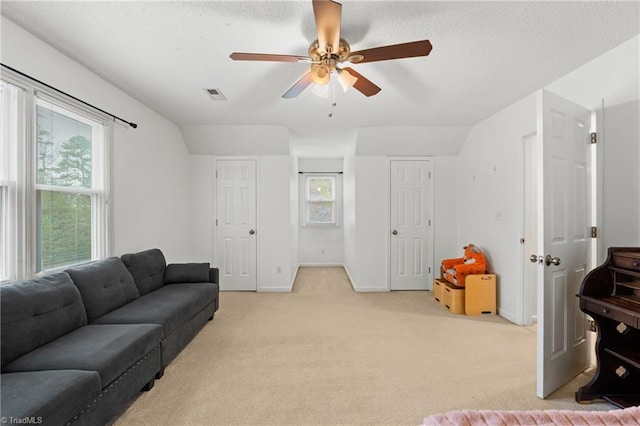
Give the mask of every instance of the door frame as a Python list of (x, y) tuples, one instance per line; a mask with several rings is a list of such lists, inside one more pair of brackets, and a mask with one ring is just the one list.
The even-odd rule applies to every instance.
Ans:
[(387, 179), (386, 210), (388, 215), (386, 232), (387, 232), (386, 244), (387, 286), (387, 291), (391, 291), (391, 284), (392, 280), (391, 271), (391, 234), (393, 226), (391, 223), (391, 211), (392, 205), (391, 201), (392, 187), (391, 165), (392, 161), (429, 161), (430, 165), (431, 178), (428, 181), (430, 197), (427, 209), (429, 218), (431, 221), (431, 225), (427, 227), (427, 242), (429, 253), (427, 257), (427, 266), (430, 270), (427, 275), (427, 286), (426, 290), (433, 291), (433, 280), (435, 276), (434, 255), (434, 230), (435, 226), (434, 213), (435, 211), (434, 200), (435, 160), (433, 156), (388, 156), (386, 167)]
[[(520, 244), (520, 264), (522, 283), (519, 300), (522, 305), (517, 308), (520, 325), (528, 326), (537, 323), (537, 303), (532, 305), (532, 297), (537, 297), (537, 281), (531, 271), (533, 267), (537, 277), (537, 268), (532, 265), (529, 259), (530, 254), (538, 252), (537, 234), (531, 235), (527, 234), (527, 224), (530, 220), (537, 229), (537, 213), (535, 209), (537, 203), (533, 202), (534, 210), (527, 211), (527, 188), (533, 188), (537, 199), (539, 186), (536, 177), (537, 173), (536, 162), (537, 154), (536, 147), (539, 142), (536, 131), (521, 136), (520, 142), (521, 172), (520, 180), (521, 194), (520, 198), (521, 218), (521, 238), (526, 240)], [(527, 150), (526, 143), (532, 143), (531, 149)], [(528, 170), (532, 176), (526, 175)], [(533, 237), (530, 241), (528, 237)]]
[(258, 267), (260, 264), (261, 242), (260, 235), (261, 222), (260, 205), (261, 181), (260, 177), (261, 169), (260, 160), (258, 156), (213, 156), (212, 189), (212, 200), (211, 198), (213, 227), (211, 246), (212, 260), (213, 264), (217, 264), (218, 258), (218, 246), (217, 241), (220, 236), (216, 220), (218, 220), (218, 198), (217, 183), (218, 161), (255, 161), (256, 169), (255, 171), (256, 175), (255, 189), (256, 193), (256, 237), (256, 292), (260, 291), (260, 271)]

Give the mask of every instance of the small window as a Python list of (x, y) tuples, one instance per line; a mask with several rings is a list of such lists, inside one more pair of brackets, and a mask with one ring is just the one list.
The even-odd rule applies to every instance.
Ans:
[(308, 227), (335, 227), (339, 226), (339, 220), (341, 213), (340, 208), (339, 185), (339, 174), (316, 174), (314, 175), (304, 175), (303, 183), (304, 193), (303, 226)]

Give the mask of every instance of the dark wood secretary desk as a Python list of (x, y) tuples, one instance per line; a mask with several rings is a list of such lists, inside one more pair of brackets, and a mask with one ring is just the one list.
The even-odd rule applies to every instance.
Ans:
[(583, 280), (579, 294), (581, 310), (593, 318), (597, 327), (596, 353), (597, 367), (595, 374), (591, 381), (576, 392), (576, 402), (587, 403), (596, 400), (606, 400), (622, 408), (640, 405), (640, 247), (610, 247), (608, 251), (608, 256), (605, 263), (591, 271)]

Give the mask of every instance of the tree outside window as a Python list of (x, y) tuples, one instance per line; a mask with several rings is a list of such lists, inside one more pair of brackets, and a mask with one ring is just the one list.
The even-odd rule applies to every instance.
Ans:
[(37, 224), (38, 262), (38, 270), (45, 270), (90, 260), (92, 255), (92, 126), (42, 105), (38, 105), (36, 122), (37, 132), (36, 155), (36, 194), (38, 210)]

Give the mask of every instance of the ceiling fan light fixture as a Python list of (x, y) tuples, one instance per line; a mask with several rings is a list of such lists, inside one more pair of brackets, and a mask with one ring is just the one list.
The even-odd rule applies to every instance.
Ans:
[(315, 96), (322, 98), (329, 98), (329, 84), (325, 85), (313, 85), (312, 92)]
[(329, 66), (325, 64), (313, 64), (311, 69), (312, 79), (314, 83), (321, 85), (325, 85), (329, 82), (331, 74), (331, 70)]
[(344, 91), (345, 92), (355, 84), (358, 79), (352, 75), (347, 71), (343, 70), (339, 70), (338, 73), (337, 78)]
[[(310, 68), (282, 97), (288, 99), (294, 98), (298, 95), (313, 82), (313, 89), (326, 88), (333, 80), (338, 79), (345, 92), (351, 87), (367, 97), (373, 96), (380, 92), (381, 88), (376, 85), (351, 67), (340, 68), (345, 61), (352, 64), (428, 56), (432, 49), (429, 39), (376, 47), (351, 52), (351, 47), (345, 39), (341, 38), (342, 4), (334, 0), (312, 0), (313, 12), (315, 22), (317, 37), (308, 47), (308, 56), (239, 52), (233, 52), (230, 56), (231, 60), (246, 61), (304, 62), (312, 64)], [(331, 73), (336, 73), (336, 78), (331, 77)]]

